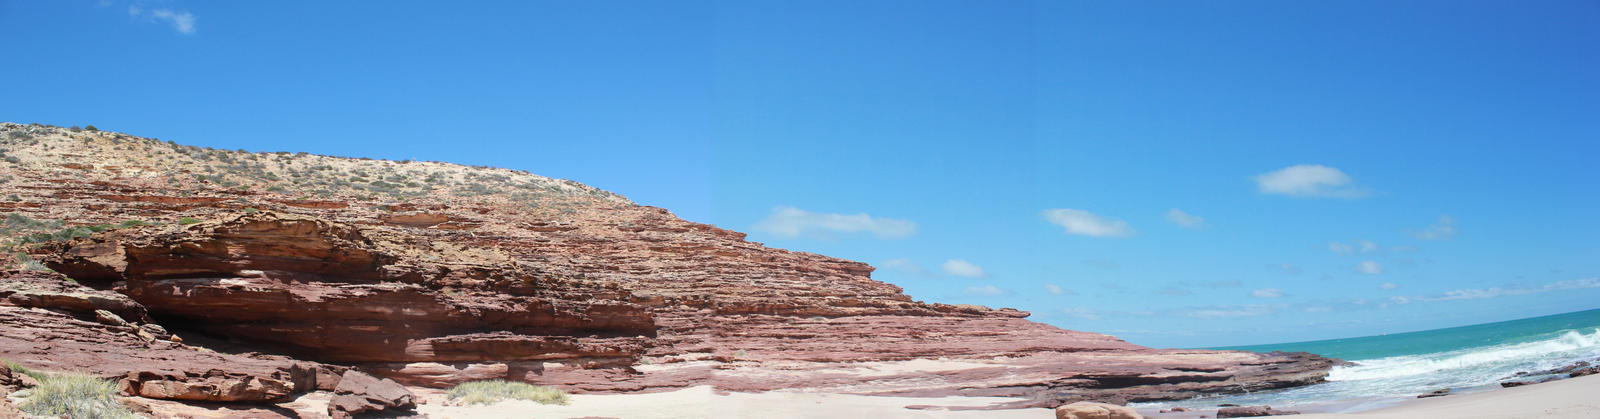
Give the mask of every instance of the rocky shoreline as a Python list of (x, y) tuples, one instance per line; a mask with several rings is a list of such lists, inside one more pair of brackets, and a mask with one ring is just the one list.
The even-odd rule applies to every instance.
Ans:
[[(793, 389), (832, 393), (904, 396), (1003, 396), (1023, 399), (989, 408), (1053, 407), (1077, 401), (1124, 403), (1285, 388), (1321, 382), (1337, 360), (1306, 354), (1144, 348), (1107, 335), (1066, 330), (1032, 322), (1019, 310), (917, 302), (893, 285), (873, 280), (868, 264), (761, 246), (739, 233), (689, 221), (580, 184), (501, 169), (188, 148), (120, 134), (7, 124), (0, 127), (9, 161), (0, 162), (7, 225), (59, 226), (15, 248), (54, 272), (14, 269), (0, 273), (0, 324), (17, 331), (0, 338), (0, 357), (35, 369), (84, 371), (117, 381), (126, 394), (152, 399), (262, 407), (314, 393), (328, 395), (330, 416), (410, 410), (416, 398), (402, 386), (443, 387), (467, 381), (496, 378), (555, 386), (577, 394), (666, 391), (710, 384), (719, 391), (754, 392)], [(393, 179), (355, 186), (338, 183), (347, 178)], [(312, 188), (329, 191), (320, 197), (298, 192)]]

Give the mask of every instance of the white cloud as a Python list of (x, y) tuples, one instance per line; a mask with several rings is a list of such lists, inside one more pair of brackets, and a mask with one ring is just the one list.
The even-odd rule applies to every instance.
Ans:
[(880, 239), (888, 239), (908, 237), (916, 233), (916, 223), (907, 220), (872, 217), (864, 213), (850, 215), (850, 214), (815, 213), (792, 207), (781, 206), (775, 207), (771, 215), (754, 226), (754, 230), (766, 232), (781, 237), (797, 237), (803, 235), (826, 236), (832, 233), (851, 233), (868, 232)]
[(1390, 249), (1393, 252), (1413, 252), (1419, 250), (1416, 247), (1407, 245), (1401, 245), (1399, 246), (1395, 246)]
[(1287, 263), (1282, 263), (1278, 265), (1281, 270), (1287, 274), (1292, 275), (1297, 275), (1301, 273), (1301, 269), (1294, 265)]
[(1390, 290), (1398, 288), (1398, 285), (1391, 282), (1387, 282), (1377, 286), (1381, 289), (1386, 290)]
[(1043, 212), (1044, 218), (1053, 224), (1063, 227), (1066, 233), (1096, 237), (1124, 237), (1134, 234), (1133, 229), (1123, 220), (1098, 216), (1087, 211), (1075, 209), (1051, 209)]
[(1441, 215), (1436, 223), (1432, 225), (1427, 229), (1422, 231), (1412, 233), (1413, 237), (1419, 240), (1448, 240), (1456, 236), (1457, 230), (1455, 226), (1456, 220), (1448, 215)]
[(170, 22), (176, 30), (184, 34), (193, 34), (195, 31), (195, 17), (190, 13), (185, 11), (181, 12), (176, 12), (165, 9), (157, 9), (151, 13), (152, 17)]
[(1166, 220), (1182, 227), (1187, 228), (1199, 228), (1204, 226), (1205, 222), (1203, 218), (1189, 214), (1176, 208), (1171, 208), (1165, 215)]
[(1600, 278), (1585, 278), (1581, 279), (1558, 281), (1549, 283), (1536, 287), (1495, 287), (1479, 289), (1463, 289), (1450, 291), (1441, 296), (1418, 298), (1433, 301), (1475, 299), (1483, 299), (1519, 295), (1533, 294), (1546, 292), (1596, 288), (1600, 288)]
[(987, 276), (986, 271), (979, 266), (970, 262), (960, 259), (950, 259), (943, 263), (941, 267), (944, 272), (951, 275), (969, 278), (982, 278)]
[(1361, 253), (1366, 253), (1375, 252), (1379, 251), (1379, 246), (1373, 242), (1366, 240), (1360, 240), (1356, 243), (1358, 243)]
[(916, 264), (909, 259), (904, 258), (888, 259), (880, 264), (883, 268), (896, 270), (922, 276), (932, 276), (933, 273)]
[(1384, 273), (1384, 267), (1376, 261), (1369, 260), (1358, 263), (1355, 267), (1356, 271), (1368, 275), (1376, 275)]
[(1328, 249), (1333, 252), (1339, 254), (1348, 254), (1354, 251), (1351, 246), (1338, 242), (1330, 242), (1328, 245)]
[(1082, 307), (1074, 307), (1062, 310), (1064, 314), (1081, 319), (1088, 320), (1101, 320), (1102, 316), (1095, 310)]
[(1280, 298), (1284, 296), (1282, 289), (1270, 288), (1266, 288), (1264, 289), (1258, 289), (1251, 292), (1251, 295), (1258, 298)]
[(176, 11), (168, 9), (158, 9), (147, 11), (136, 3), (129, 6), (128, 11), (129, 15), (135, 17), (142, 17), (152, 21), (163, 21), (173, 26), (179, 32), (187, 35), (195, 33), (195, 26), (196, 18), (193, 14), (186, 11)]
[(1279, 194), (1298, 197), (1318, 197), (1357, 198), (1365, 196), (1370, 193), (1367, 189), (1353, 184), (1353, 179), (1338, 169), (1320, 165), (1296, 165), (1258, 175), (1251, 179), (1256, 180), (1260, 192), (1264, 194)]
[(1066, 293), (1064, 289), (1057, 285), (1053, 284), (1045, 284), (1044, 288), (1049, 294), (1056, 295), (1062, 295)]
[(963, 290), (963, 294), (983, 296), (996, 296), (1004, 294), (1005, 291), (997, 287), (990, 285), (978, 286), (968, 287)]
[(1313, 306), (1309, 307), (1305, 307), (1304, 311), (1309, 312), (1328, 312), (1332, 311), (1332, 307), (1320, 306)]

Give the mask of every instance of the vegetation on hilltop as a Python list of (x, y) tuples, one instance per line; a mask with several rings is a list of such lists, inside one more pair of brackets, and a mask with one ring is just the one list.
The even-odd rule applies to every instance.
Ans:
[(304, 199), (352, 198), (374, 200), (385, 197), (400, 202), (441, 193), (458, 197), (501, 195), (530, 206), (558, 205), (576, 196), (627, 204), (625, 197), (571, 181), (547, 178), (522, 171), (434, 162), (395, 161), (315, 155), (303, 152), (253, 152), (189, 146), (107, 131), (66, 129), (49, 125), (0, 123), (0, 159), (13, 165), (32, 163), (32, 169), (57, 170), (63, 163), (119, 169), (126, 174), (163, 178), (171, 188), (191, 192), (220, 189), (256, 192), (271, 192)]
[(35, 243), (83, 238), (94, 232), (153, 224), (193, 224), (215, 210), (202, 208), (161, 216), (139, 215), (152, 221), (116, 219), (131, 216), (96, 212), (88, 219), (42, 203), (60, 200), (42, 184), (79, 184), (91, 194), (155, 193), (196, 202), (224, 202), (231, 208), (264, 208), (277, 202), (363, 206), (391, 212), (398, 208), (432, 205), (458, 206), (467, 205), (515, 209), (543, 219), (558, 219), (575, 214), (582, 208), (612, 208), (635, 205), (622, 196), (567, 180), (546, 178), (523, 171), (435, 162), (395, 161), (315, 155), (303, 152), (253, 152), (191, 146), (97, 129), (33, 124), (0, 123), (0, 218), (0, 268), (44, 268), (29, 260), (25, 252)]

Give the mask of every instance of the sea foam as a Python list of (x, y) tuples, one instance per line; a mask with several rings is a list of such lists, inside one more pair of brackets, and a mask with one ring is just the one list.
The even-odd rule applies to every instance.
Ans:
[(1457, 385), (1483, 385), (1517, 372), (1554, 368), (1579, 360), (1600, 357), (1600, 328), (1586, 334), (1575, 331), (1567, 331), (1551, 338), (1527, 342), (1476, 347), (1437, 353), (1410, 355), (1355, 361), (1356, 365), (1337, 367), (1330, 372), (1328, 381), (1389, 380), (1415, 378), (1421, 376), (1448, 375), (1437, 377), (1428, 377), (1436, 381), (1451, 382)]

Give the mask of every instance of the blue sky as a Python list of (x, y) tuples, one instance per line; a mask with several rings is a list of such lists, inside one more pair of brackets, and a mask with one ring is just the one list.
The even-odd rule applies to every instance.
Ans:
[(1600, 6), (1593, 2), (1008, 2), (488, 2), (474, 3), (87, 1), (0, 1), (0, 40), (7, 48), (0, 120), (85, 125), (202, 146), (495, 165), (577, 180), (698, 221), (751, 233), (756, 242), (873, 263), (876, 278), (900, 285), (918, 300), (1016, 307), (1057, 326), (1114, 334), (1148, 346), (1202, 346), (1283, 342), (1425, 329), (1600, 308), (1600, 169)]

